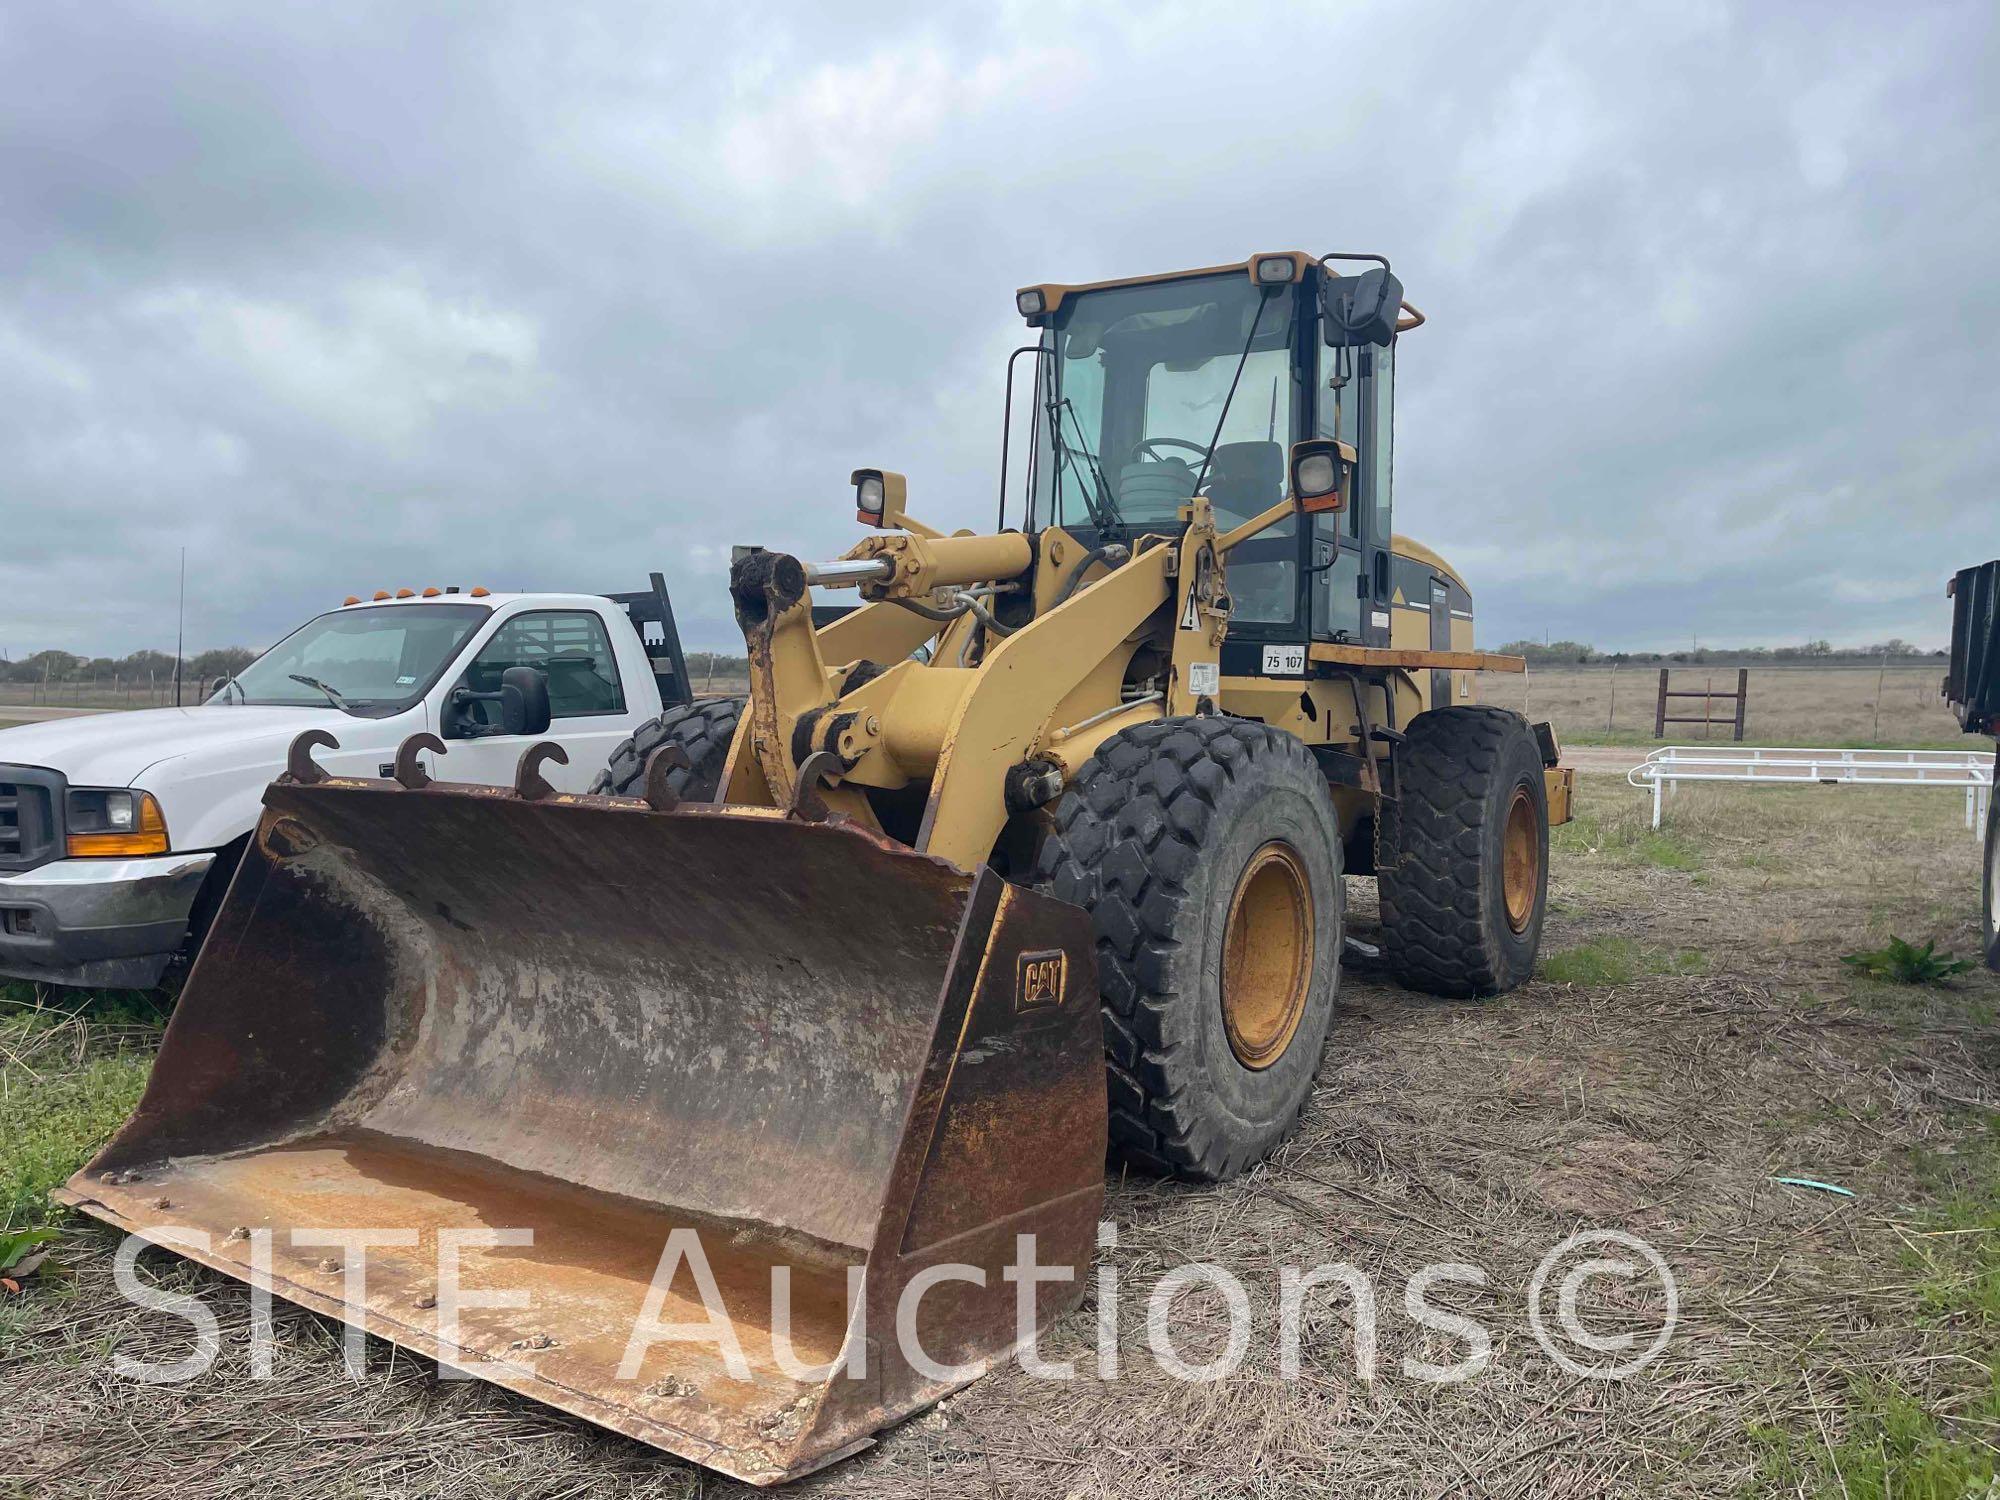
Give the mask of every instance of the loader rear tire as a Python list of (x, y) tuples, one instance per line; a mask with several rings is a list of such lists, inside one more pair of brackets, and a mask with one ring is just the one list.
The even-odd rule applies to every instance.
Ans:
[(1521, 715), (1490, 706), (1460, 705), (1425, 712), (1412, 719), (1394, 753), (1396, 796), (1383, 800), (1377, 861), (1383, 956), (1389, 973), (1406, 988), (1452, 998), (1494, 995), (1517, 987), (1532, 975), (1546, 904), (1549, 833), (1544, 766), (1535, 736)]
[(701, 700), (673, 708), (638, 728), (614, 749), (607, 767), (591, 782), (591, 794), (633, 796), (642, 795), (646, 762), (655, 750), (675, 742), (685, 749), (691, 766), (668, 773), (667, 785), (682, 801), (713, 802), (744, 704), (740, 697)]
[(1233, 1177), (1267, 1157), (1296, 1127), (1312, 1089), (1333, 1011), (1341, 951), (1344, 895), (1339, 821), (1314, 758), (1297, 737), (1250, 720), (1205, 717), (1165, 719), (1120, 732), (1089, 758), (1059, 802), (1036, 866), (1039, 888), (1086, 908), (1093, 920), (1107, 1058), (1110, 1138), (1115, 1153), (1143, 1169), (1212, 1181)]

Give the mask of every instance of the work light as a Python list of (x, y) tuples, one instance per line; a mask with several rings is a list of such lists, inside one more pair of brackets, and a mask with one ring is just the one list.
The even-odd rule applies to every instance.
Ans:
[(880, 471), (858, 470), (852, 475), (855, 486), (857, 518), (862, 524), (879, 526), (883, 524), (886, 496), (884, 479)]
[(1299, 509), (1309, 513), (1344, 509), (1346, 484), (1353, 467), (1355, 456), (1352, 447), (1332, 439), (1309, 439), (1292, 445), (1289, 462), (1293, 498)]

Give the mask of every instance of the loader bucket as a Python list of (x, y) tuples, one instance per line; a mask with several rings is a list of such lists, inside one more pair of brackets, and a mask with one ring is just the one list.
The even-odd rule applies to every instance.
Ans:
[[(1102, 1199), (1106, 1112), (1091, 940), (1083, 912), (979, 870), (970, 874), (850, 825), (752, 809), (655, 810), (642, 801), (332, 778), (271, 786), (259, 828), (173, 1016), (143, 1101), (122, 1130), (57, 1196), (105, 1221), (454, 1367), (755, 1484), (780, 1482), (865, 1446), (871, 1434), (965, 1383), (1017, 1346), (1016, 1235), (1034, 1234), (1037, 1261), (1072, 1273), (1035, 1286), (1034, 1320), (1050, 1319), (1079, 1299)], [(897, 1334), (907, 1293), (915, 1340)]]

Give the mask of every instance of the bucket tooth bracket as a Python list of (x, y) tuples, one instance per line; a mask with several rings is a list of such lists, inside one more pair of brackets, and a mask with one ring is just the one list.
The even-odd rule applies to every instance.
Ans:
[(825, 776), (839, 773), (843, 768), (840, 758), (831, 751), (822, 750), (813, 753), (800, 765), (788, 811), (789, 815), (804, 821), (817, 823), (827, 821), (832, 813), (819, 791)]
[(522, 752), (517, 765), (515, 784), (516, 795), (523, 801), (540, 801), (556, 794), (556, 790), (541, 774), (541, 765), (550, 760), (563, 765), (569, 764), (567, 753), (559, 743), (552, 741), (543, 741), (532, 745)]
[(314, 761), (311, 752), (314, 747), (340, 748), (338, 740), (324, 729), (309, 729), (296, 736), (288, 747), (285, 777), (293, 783), (303, 785), (317, 784), (330, 779), (330, 773)]
[(668, 744), (659, 747), (648, 757), (645, 768), (643, 797), (651, 809), (657, 812), (673, 812), (678, 806), (681, 798), (669, 787), (667, 778), (673, 770), (691, 770), (692, 762), (681, 744)]
[(399, 746), (394, 760), (393, 778), (407, 790), (421, 790), (432, 784), (433, 779), (426, 773), (418, 758), (421, 753), (427, 751), (437, 755), (448, 754), (448, 748), (440, 738), (428, 732), (420, 732), (407, 737)]

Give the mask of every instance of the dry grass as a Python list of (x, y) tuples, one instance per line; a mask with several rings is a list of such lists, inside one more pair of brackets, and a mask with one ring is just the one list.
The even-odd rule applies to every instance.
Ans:
[[(1645, 798), (1609, 777), (1581, 787), (1582, 818), (1558, 835), (1546, 955), (1619, 955), (1609, 969), (1578, 960), (1496, 1002), (1442, 1003), (1352, 975), (1306, 1126), (1269, 1166), (1222, 1188), (1114, 1180), (1106, 1213), (1118, 1225), (1122, 1379), (1095, 1376), (1093, 1304), (1052, 1329), (1043, 1353), (1082, 1365), (1067, 1385), (1000, 1371), (794, 1492), (817, 1496), (1381, 1496), (1864, 1495), (1878, 1449), (1900, 1496), (1964, 1494), (1922, 1476), (1977, 1474), (1996, 1435), (1992, 1364), (2000, 1320), (1958, 1283), (1960, 1247), (1988, 1243), (1946, 1216), (1966, 1202), (2000, 1204), (1991, 1126), (2000, 1092), (1999, 977), (1982, 971), (1949, 990), (1913, 994), (1855, 980), (1837, 957), (1893, 933), (1973, 949), (1977, 858), (1954, 799), (1887, 791), (1702, 789), (1684, 794), (1663, 839), (1645, 830)], [(70, 1294), (39, 1296), (0, 1326), (11, 1418), (0, 1440), (0, 1492), (199, 1500), (222, 1495), (711, 1496), (736, 1487), (486, 1386), (438, 1382), (425, 1362), (372, 1342), (367, 1379), (347, 1381), (329, 1324), (280, 1306), (275, 1379), (248, 1378), (246, 1297), (237, 1285), (151, 1251), (141, 1265), (163, 1287), (197, 1291), (223, 1322), (223, 1354), (213, 1372), (183, 1387), (142, 1386), (110, 1373), (109, 1353), (172, 1359), (188, 1352), (186, 1323), (126, 1306), (109, 1288), (110, 1235), (77, 1223), (67, 1252), (80, 1271)], [(1528, 1334), (1524, 1292), (1543, 1252), (1582, 1227), (1629, 1229), (1667, 1255), (1682, 1288), (1681, 1328), (1658, 1364), (1623, 1384), (1580, 1381), (1554, 1366)], [(1256, 1326), (1243, 1369), (1220, 1385), (1182, 1385), (1148, 1355), (1142, 1292), (1162, 1269), (1193, 1259), (1230, 1265), (1250, 1290)], [(1275, 1326), (1278, 1267), (1337, 1261), (1368, 1271), (1382, 1295), (1380, 1371), (1371, 1385), (1354, 1379), (1345, 1300), (1313, 1303), (1303, 1380), (1279, 1378)], [(1488, 1280), (1431, 1293), (1493, 1330), (1493, 1367), (1464, 1385), (1430, 1386), (1401, 1372), (1404, 1353), (1456, 1359), (1465, 1346), (1421, 1331), (1400, 1310), (1404, 1278), (1438, 1260), (1477, 1264)], [(1175, 1308), (1182, 1357), (1197, 1361), (1223, 1340), (1220, 1303), (1191, 1295)], [(1597, 1325), (1647, 1329), (1653, 1305), (1594, 1283), (1585, 1303)], [(1773, 1175), (1813, 1176), (1852, 1188), (1853, 1201), (1772, 1184)], [(1903, 1447), (1929, 1442), (1969, 1469), (1919, 1468)], [(1371, 920), (1372, 886), (1354, 883), (1357, 928)]]
[[(1882, 743), (1908, 747), (1931, 745), (1952, 748), (1972, 745), (1939, 697), (1945, 665), (1891, 666), (1879, 676), (1874, 666), (1750, 667), (1746, 736), (1747, 743), (1836, 747)], [(1657, 667), (1531, 669), (1526, 675), (1483, 673), (1479, 690), (1485, 701), (1552, 721), (1563, 738), (1579, 743), (1652, 743), (1659, 671)], [(1738, 674), (1734, 667), (1675, 667), (1671, 678), (1674, 690), (1734, 692)], [(1701, 725), (1668, 725), (1667, 742), (1698, 741), (1704, 737)], [(1702, 700), (1670, 699), (1669, 714), (1700, 716)], [(1717, 701), (1710, 710), (1715, 718), (1733, 712), (1733, 705)], [(1732, 730), (1718, 725), (1711, 737), (1727, 740)]]

